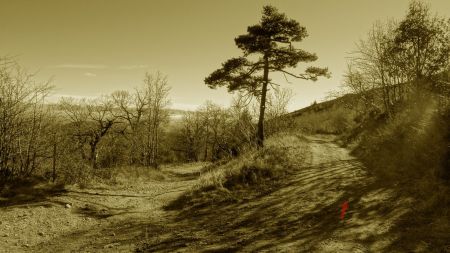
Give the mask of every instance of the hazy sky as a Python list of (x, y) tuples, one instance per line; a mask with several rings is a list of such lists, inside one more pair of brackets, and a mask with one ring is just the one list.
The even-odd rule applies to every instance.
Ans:
[[(295, 96), (290, 106), (291, 110), (309, 105), (312, 101), (324, 98), (329, 90), (337, 90), (341, 82), (347, 56), (354, 48), (354, 43), (364, 36), (375, 21), (404, 17), (409, 0), (287, 0), (271, 1), (249, 0), (97, 0), (0, 0), (0, 56), (16, 56), (17, 60), (30, 71), (39, 71), (38, 79), (44, 80), (54, 76), (55, 97), (62, 95), (79, 96), (96, 96), (120, 89), (130, 89), (141, 84), (146, 71), (153, 72), (158, 70), (168, 75), (169, 82), (172, 87), (171, 96), (173, 108), (192, 108), (209, 99), (226, 106), (232, 97), (223, 89), (211, 90), (203, 82), (204, 78), (219, 67), (221, 63), (231, 57), (239, 56), (240, 52), (234, 44), (234, 38), (246, 32), (247, 26), (255, 24), (259, 21), (263, 4), (271, 4), (306, 27), (310, 36), (296, 46), (317, 53), (319, 59), (313, 65), (330, 67), (332, 79), (321, 79), (315, 83), (292, 79), (290, 84), (285, 84), (293, 89)], [(433, 11), (450, 17), (450, 0), (428, 0)], [(299, 64), (299, 72), (307, 65)], [(282, 78), (279, 83), (287, 83)]]

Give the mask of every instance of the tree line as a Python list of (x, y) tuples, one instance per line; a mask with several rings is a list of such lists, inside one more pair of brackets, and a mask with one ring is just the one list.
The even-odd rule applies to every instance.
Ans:
[[(206, 102), (195, 111), (184, 111), (180, 118), (172, 118), (169, 98), (170, 88), (167, 77), (161, 73), (146, 73), (140, 86), (131, 91), (121, 90), (93, 99), (77, 99), (63, 96), (57, 104), (47, 103), (47, 98), (53, 88), (49, 82), (41, 83), (36, 82), (33, 75), (26, 72), (13, 59), (1, 58), (0, 66), (0, 187), (11, 181), (35, 175), (42, 175), (54, 181), (76, 182), (93, 176), (98, 169), (119, 166), (143, 166), (156, 168), (165, 163), (178, 163), (194, 161), (215, 161), (235, 156), (255, 144), (255, 103), (239, 93), (233, 100), (229, 108), (225, 108), (210, 101)], [(289, 90), (280, 89), (269, 97), (268, 119), (274, 119), (286, 113), (289, 100), (292, 94)], [(276, 121), (267, 123), (271, 132), (275, 132), (282, 126)]]

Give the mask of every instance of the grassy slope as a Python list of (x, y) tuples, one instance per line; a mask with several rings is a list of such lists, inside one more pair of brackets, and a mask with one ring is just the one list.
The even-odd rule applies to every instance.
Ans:
[(349, 101), (353, 99), (353, 96), (349, 95), (342, 96), (344, 97), (333, 100), (315, 104), (305, 108), (290, 113), (290, 116), (293, 117), (297, 128), (301, 129), (303, 132), (311, 134), (342, 134), (349, 131), (355, 127), (355, 112), (348, 107)]
[(436, 96), (420, 94), (406, 105), (399, 109), (395, 117), (389, 120), (379, 114), (376, 118), (370, 118), (362, 124), (355, 122), (356, 117), (350, 110), (346, 109), (342, 100), (330, 101), (323, 105), (321, 110), (317, 110), (312, 106), (299, 111), (296, 120), (300, 126), (312, 133), (334, 133), (341, 134), (340, 139), (353, 150), (352, 154), (361, 159), (370, 174), (374, 175), (382, 183), (396, 188), (404, 197), (414, 197), (415, 207), (403, 216), (401, 227), (401, 237), (393, 243), (392, 247), (402, 248), (403, 244), (408, 241), (421, 241), (429, 245), (445, 246), (450, 238), (448, 234), (450, 230), (450, 178), (449, 165), (450, 129), (448, 116), (442, 115), (442, 107), (439, 113)]

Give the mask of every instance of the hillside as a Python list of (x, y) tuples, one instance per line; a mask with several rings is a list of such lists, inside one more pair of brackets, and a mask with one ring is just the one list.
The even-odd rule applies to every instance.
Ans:
[(410, 100), (396, 108), (395, 114), (390, 118), (383, 112), (359, 115), (355, 113), (355, 109), (349, 110), (348, 105), (358, 106), (350, 96), (305, 108), (294, 115), (296, 121), (302, 126), (314, 126), (309, 128), (309, 132), (330, 133), (338, 133), (337, 141), (342, 146), (348, 147), (353, 155), (364, 164), (365, 171), (372, 175), (379, 181), (390, 186), (403, 197), (411, 199), (415, 206), (407, 209), (403, 215), (400, 227), (404, 227), (400, 239), (392, 243), (400, 248), (407, 247), (403, 244), (409, 241), (421, 241), (425, 246), (442, 245), (449, 241), (448, 231), (450, 231), (450, 201), (448, 197), (450, 193), (450, 136), (448, 96), (440, 92), (421, 91), (410, 95)]

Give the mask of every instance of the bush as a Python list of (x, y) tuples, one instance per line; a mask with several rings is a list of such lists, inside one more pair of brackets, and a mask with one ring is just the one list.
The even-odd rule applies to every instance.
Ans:
[(208, 190), (222, 188), (230, 190), (237, 188), (247, 187), (258, 184), (262, 184), (268, 180), (274, 180), (278, 179), (287, 173), (292, 167), (289, 163), (289, 159), (287, 151), (281, 147), (268, 146), (258, 150), (253, 150), (238, 158), (209, 171), (201, 176), (198, 183), (195, 188), (197, 190)]
[(57, 175), (57, 181), (66, 184), (77, 184), (83, 188), (88, 186), (93, 176), (93, 170), (91, 166), (90, 166), (84, 161), (75, 157), (68, 157), (70, 156), (64, 158), (67, 159), (62, 163), (60, 168), (58, 168)]

